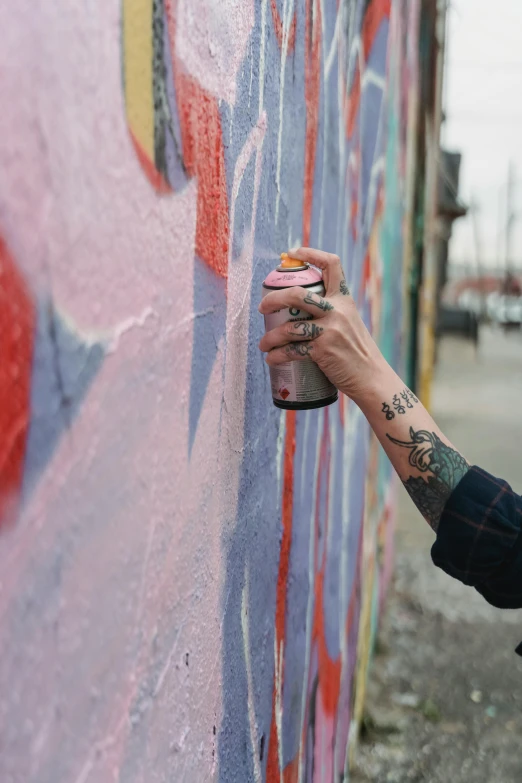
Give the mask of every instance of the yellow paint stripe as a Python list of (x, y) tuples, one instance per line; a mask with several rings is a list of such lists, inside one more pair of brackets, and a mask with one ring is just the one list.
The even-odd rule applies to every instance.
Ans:
[(154, 161), (154, 114), (153, 91), (153, 0), (123, 0), (123, 34), (125, 91), (127, 114), (131, 130), (146, 154)]

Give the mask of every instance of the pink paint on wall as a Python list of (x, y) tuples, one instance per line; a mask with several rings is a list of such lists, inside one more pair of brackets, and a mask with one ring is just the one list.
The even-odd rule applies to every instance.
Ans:
[[(143, 753), (136, 765), (144, 782), (151, 766), (165, 766), (172, 753), (180, 755), (187, 776), (200, 770), (202, 747), (210, 769), (209, 739), (220, 714), (220, 645), (207, 646), (207, 638), (220, 638), (221, 530), (212, 520), (235, 516), (235, 493), (227, 494), (231, 474), (220, 477), (220, 397), (223, 351), (219, 350), (203, 407), (199, 430), (188, 462), (188, 408), (193, 324), (192, 285), (197, 208), (197, 181), (169, 200), (159, 200), (143, 177), (127, 132), (123, 107), (118, 39), (119, 3), (106, 3), (89, 22), (83, 2), (70, 3), (58, 24), (51, 8), (20, 2), (2, 26), (12, 66), (2, 71), (0, 94), (21, 89), (12, 113), (3, 113), (4, 138), (0, 158), (4, 184), (0, 215), (19, 247), (20, 267), (38, 283), (37, 260), (48, 265), (35, 294), (50, 294), (86, 331), (102, 336), (110, 350), (82, 411), (63, 439), (16, 525), (0, 539), (2, 598), (0, 691), (12, 695), (0, 711), (0, 730), (11, 751), (0, 761), (1, 779), (36, 780), (48, 774), (55, 780), (110, 780), (125, 762), (124, 750), (133, 731), (141, 732)], [(38, 236), (24, 241), (28, 214), (42, 215)], [(48, 175), (33, 179), (19, 164), (34, 158)], [(17, 598), (28, 603), (23, 629), (16, 626)], [(31, 120), (16, 127), (21, 106)]]
[[(12, 471), (0, 464), (0, 504), (8, 485), (22, 501), (12, 524), (0, 528), (0, 780), (28, 783), (150, 783), (154, 780), (295, 783), (342, 778), (349, 741), (365, 557), (376, 561), (376, 519), (387, 546), (391, 540), (378, 491), (390, 483), (368, 456), (368, 433), (361, 415), (345, 402), (326, 411), (284, 415), (272, 407), (267, 369), (256, 347), (264, 327), (257, 310), (261, 282), (290, 241), (323, 242), (342, 256), (348, 278), (355, 283), (368, 324), (377, 323), (382, 301), (395, 295), (380, 289), (381, 267), (370, 259), (362, 237), (379, 233), (379, 204), (372, 203), (368, 169), (381, 170), (375, 124), (362, 125), (361, 112), (371, 104), (372, 116), (386, 117), (384, 91), (372, 91), (348, 68), (361, 41), (376, 84), (385, 84), (389, 2), (374, 0), (362, 8), (352, 40), (346, 31), (345, 5), (334, 0), (225, 0), (113, 0), (96, 4), (72, 0), (57, 12), (54, 4), (20, 1), (0, 8), (0, 170), (0, 268), (10, 304), (0, 314), (0, 351), (17, 354), (19, 387), (0, 369), (0, 436), (19, 418), (21, 434)], [(374, 486), (371, 523), (363, 537), (368, 481)], [(350, 214), (359, 222), (358, 238), (350, 231)], [(131, 33), (124, 33), (124, 14), (130, 15)]]
[(238, 72), (243, 65), (254, 23), (254, 0), (220, 0), (219, 6), (212, 0), (197, 0), (190, 2), (178, 0), (176, 19), (175, 52), (184, 68), (198, 83), (204, 89), (216, 98), (234, 106), (236, 101), (237, 83)]

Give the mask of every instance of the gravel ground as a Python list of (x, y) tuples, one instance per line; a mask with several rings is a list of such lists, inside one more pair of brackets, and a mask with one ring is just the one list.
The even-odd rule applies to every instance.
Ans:
[[(513, 651), (522, 640), (522, 611), (504, 613), (489, 606), (475, 591), (453, 580), (432, 565), (429, 551), (434, 537), (405, 494), (401, 495), (397, 539), (396, 574), (370, 678), (366, 718), (351, 783), (421, 783), (522, 783), (522, 660)], [(446, 340), (442, 346), (434, 396), (434, 415), (443, 430), (470, 461), (509, 481), (522, 492), (522, 335), (486, 331), (478, 358), (469, 346), (456, 340)]]

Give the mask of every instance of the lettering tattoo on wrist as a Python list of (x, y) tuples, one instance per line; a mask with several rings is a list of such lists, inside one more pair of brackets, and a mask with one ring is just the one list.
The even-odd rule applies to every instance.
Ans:
[(303, 321), (305, 322), (294, 322), (292, 325), (293, 331), (297, 334), (310, 340), (313, 340), (320, 336), (324, 330), (319, 326), (313, 322)]
[(333, 305), (321, 297), (314, 299), (312, 298), (312, 294), (308, 293), (304, 299), (304, 304), (312, 305), (320, 309), (325, 312), (330, 311), (334, 309)]
[(453, 491), (471, 467), (458, 451), (442, 442), (436, 433), (410, 428), (410, 441), (402, 441), (394, 438), (387, 434), (387, 438), (395, 445), (409, 450), (409, 465), (423, 475), (413, 474), (402, 482), (416, 506), (435, 532), (437, 531), (441, 516), (447, 501)]
[(399, 394), (395, 394), (392, 400), (393, 411), (389, 403), (383, 402), (382, 405), (382, 411), (385, 415), (387, 420), (390, 421), (394, 419), (396, 415), (405, 415), (407, 411), (413, 409), (419, 402), (419, 401), (412, 391), (405, 387)]

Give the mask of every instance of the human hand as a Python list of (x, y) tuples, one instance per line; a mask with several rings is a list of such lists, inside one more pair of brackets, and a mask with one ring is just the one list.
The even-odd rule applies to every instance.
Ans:
[(272, 292), (264, 297), (258, 309), (263, 314), (273, 313), (285, 308), (294, 307), (309, 313), (313, 316), (313, 320), (301, 321), (290, 321), (266, 333), (259, 343), (259, 348), (267, 353), (266, 362), (272, 367), (286, 362), (312, 359), (339, 390), (356, 401), (364, 398), (379, 371), (390, 369), (361, 319), (347, 285), (339, 258), (332, 254), (308, 248), (289, 251), (291, 257), (314, 265), (322, 270), (325, 289), (324, 298), (301, 287), (288, 288)]

